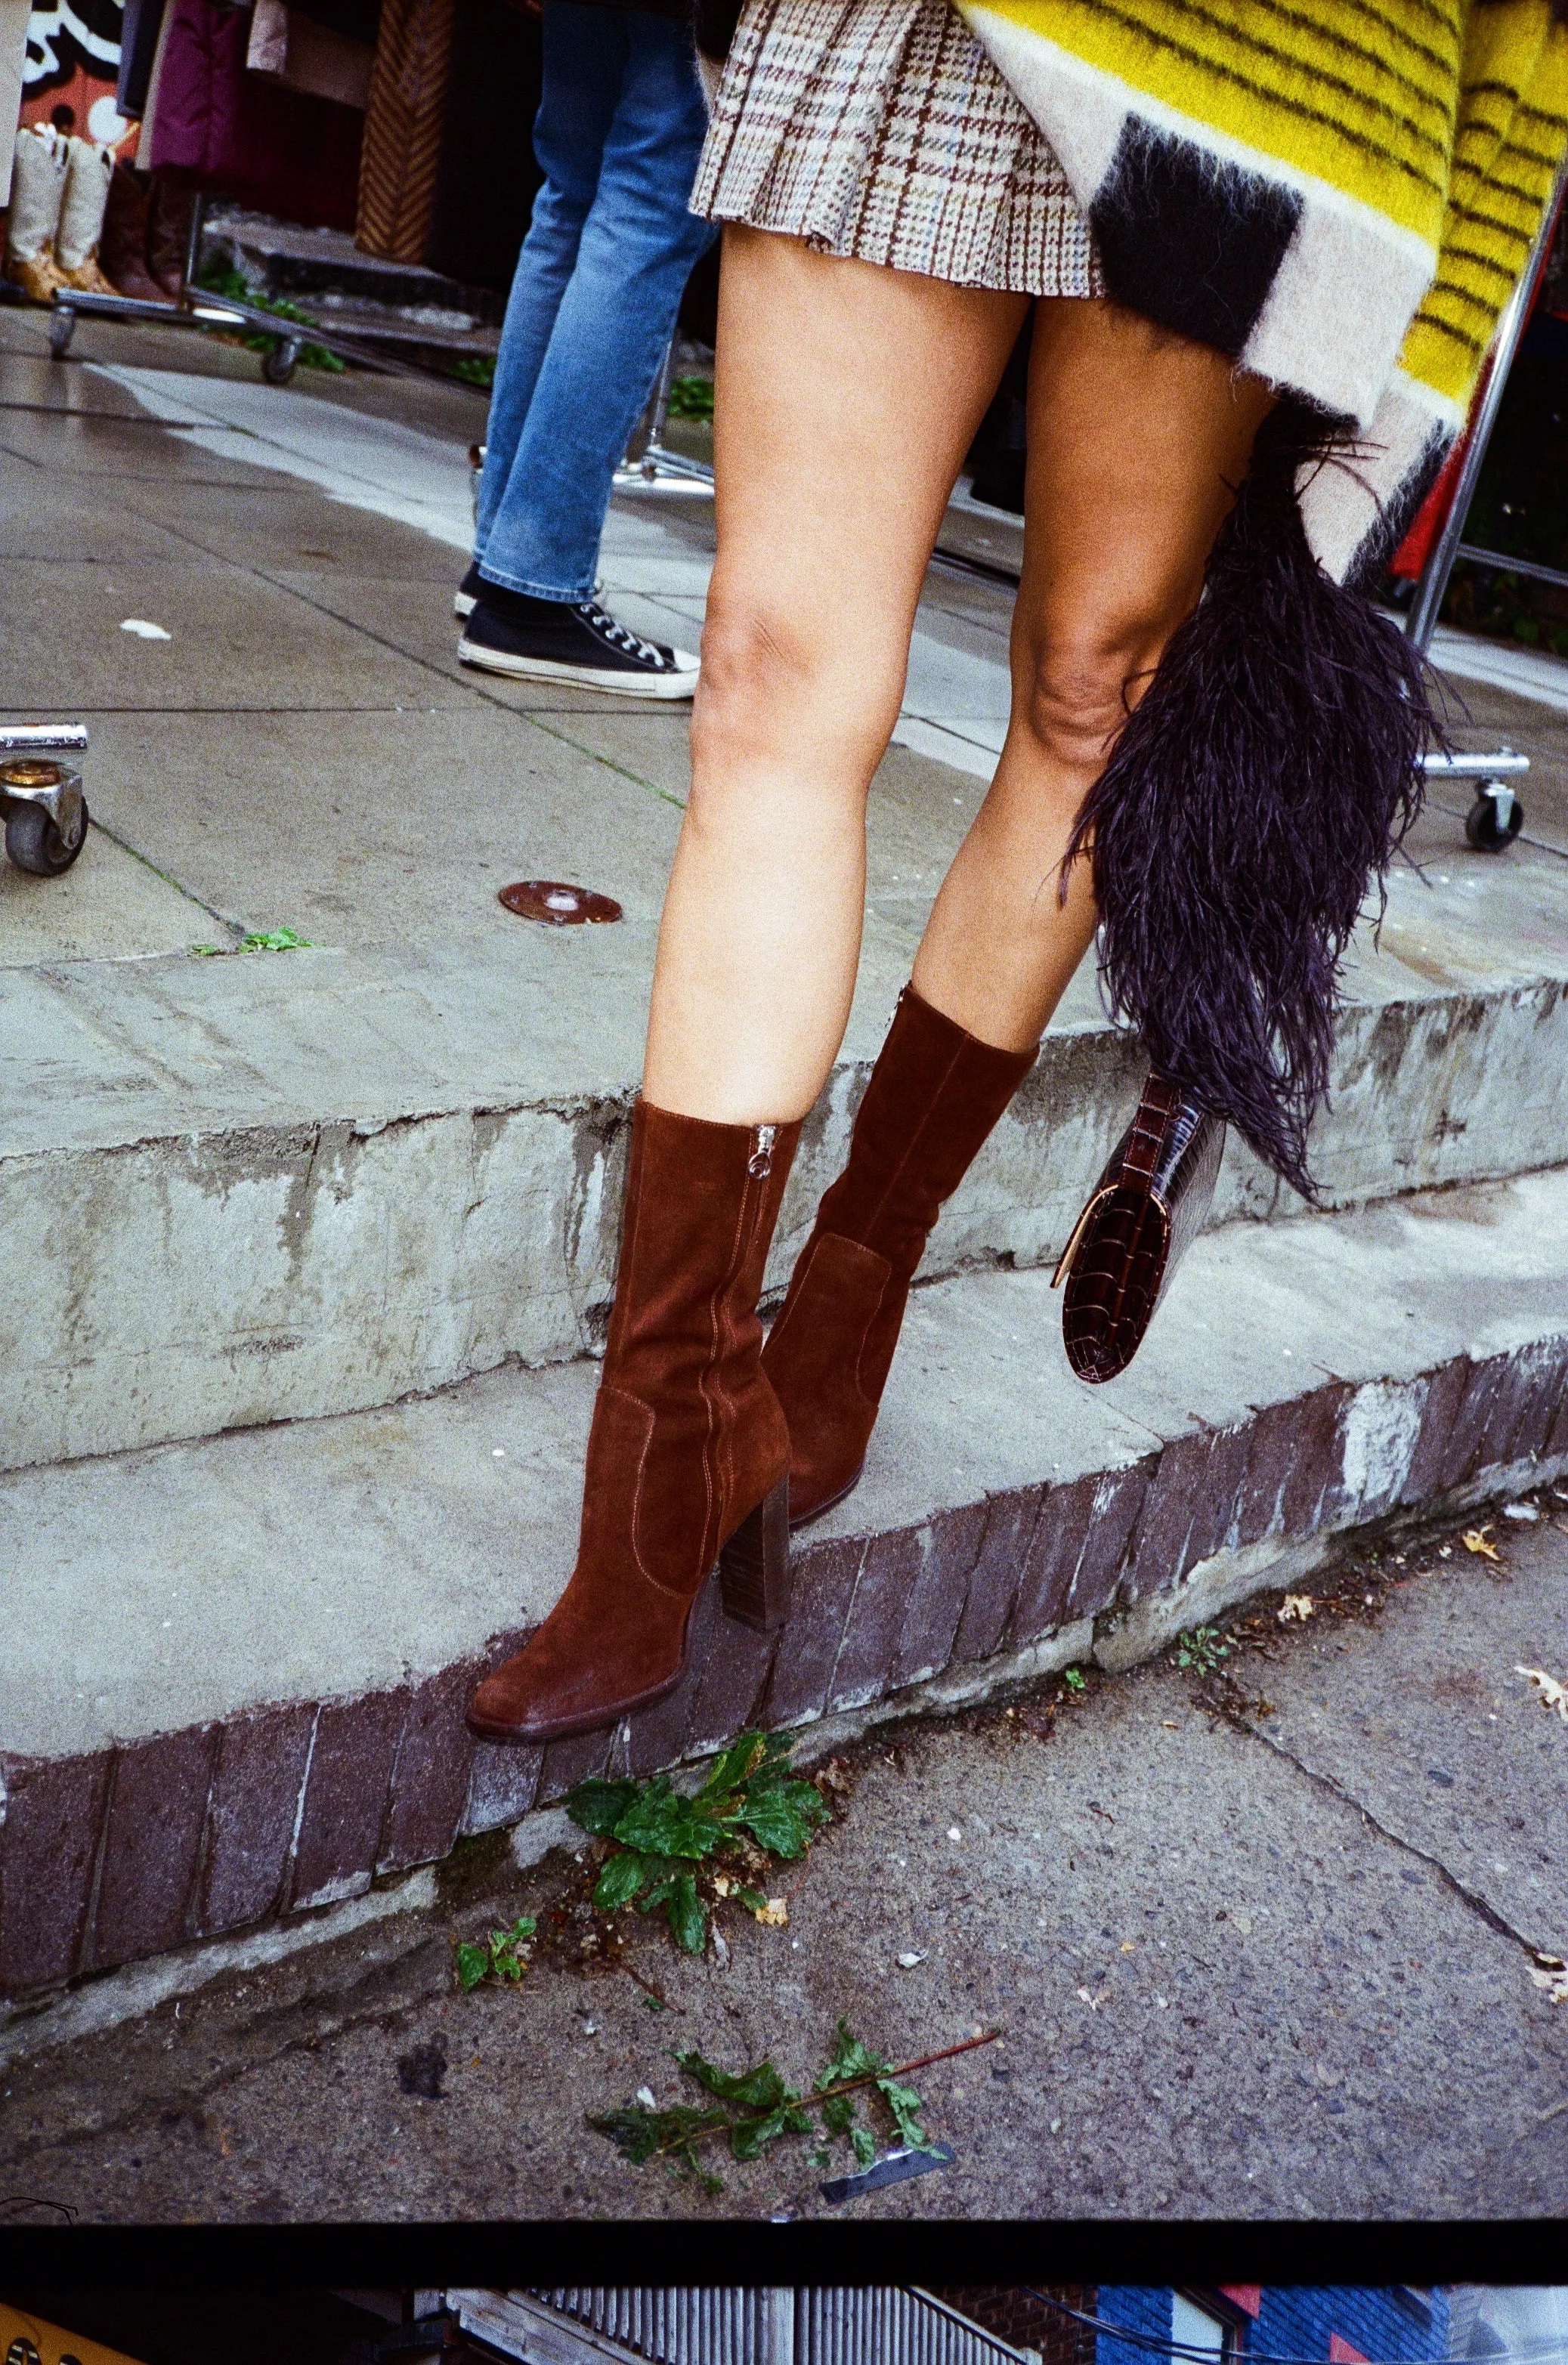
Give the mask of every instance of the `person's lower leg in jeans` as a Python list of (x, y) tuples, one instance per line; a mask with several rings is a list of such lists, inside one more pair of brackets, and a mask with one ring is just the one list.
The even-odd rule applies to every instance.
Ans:
[(482, 561), (494, 516), (502, 499), (561, 302), (576, 264), (582, 229), (598, 189), (603, 150), (620, 100), (624, 71), (624, 43), (617, 41), (614, 21), (603, 27), (582, 20), (619, 19), (620, 12), (553, 0), (544, 11), (544, 84), (534, 131), (535, 152), (544, 175), (514, 275), (501, 334), (487, 429), (487, 451), (478, 504), (474, 556)]
[[(689, 32), (676, 20), (569, 0), (545, 0), (545, 89), (535, 147), (547, 178), (537, 266), (530, 264), (530, 291), (510, 304), (481, 500), (476, 554), (484, 580), (542, 600), (576, 603), (591, 597), (613, 472), (659, 368), (687, 276), (713, 233), (686, 209), (706, 126)], [(591, 200), (578, 218), (587, 147), (598, 138), (597, 172)], [(518, 308), (516, 359), (506, 353)], [(561, 273), (569, 241), (571, 270)]]

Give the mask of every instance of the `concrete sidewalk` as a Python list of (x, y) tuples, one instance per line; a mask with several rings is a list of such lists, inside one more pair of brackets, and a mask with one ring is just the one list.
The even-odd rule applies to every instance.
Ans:
[(77, 2210), (83, 2222), (823, 2215), (830, 2212), (798, 2141), (747, 2167), (725, 2161), (720, 2195), (622, 2163), (583, 2115), (684, 2087), (666, 2048), (694, 2045), (734, 2069), (769, 2050), (798, 2085), (816, 2073), (841, 2015), (887, 2057), (904, 2061), (995, 2025), (1004, 2042), (918, 2075), (929, 2133), (956, 2149), (954, 2168), (849, 2204), (863, 2217), (1552, 2217), (1568, 2211), (1568, 2016), (1530, 1977), (1539, 1952), (1568, 1956), (1568, 1733), (1518, 1668), (1568, 1675), (1568, 1487), (1540, 1491), (1537, 1523), (1492, 1522), (1495, 1564), (1438, 1534), (1316, 1580), (1311, 1622), (1282, 1627), (1272, 1596), (1239, 1625), (1219, 1676), (1155, 1664), (1072, 1696), (1057, 1680), (950, 1722), (887, 1728), (842, 1754), (855, 1786), (843, 1819), (790, 1875), (788, 1928), (727, 1920), (728, 1958), (679, 1956), (661, 1930), (627, 1915), (630, 1977), (581, 1978), (557, 1947), (519, 1990), (454, 1992), (450, 1942), (579, 1900), (587, 1874), (565, 1853), (520, 1873), (500, 1837), (459, 1852), (406, 1909), (285, 1961), (251, 1958), (149, 2012), (151, 1971), (60, 2001), (0, 2037), (0, 2153), (9, 2186)]

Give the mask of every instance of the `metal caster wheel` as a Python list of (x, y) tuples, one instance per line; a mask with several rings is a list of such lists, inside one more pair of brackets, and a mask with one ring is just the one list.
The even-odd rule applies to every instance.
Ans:
[(6, 854), (16, 868), (39, 876), (58, 877), (73, 867), (84, 846), (88, 816), (85, 801), (79, 799), (76, 811), (74, 837), (69, 839), (42, 806), (34, 804), (14, 806), (5, 824)]
[(50, 325), (50, 344), (51, 355), (55, 358), (62, 358), (70, 348), (75, 330), (77, 315), (72, 307), (56, 305)]
[(1466, 818), (1465, 833), (1468, 843), (1475, 850), (1494, 854), (1503, 852), (1519, 834), (1523, 818), (1522, 805), (1505, 781), (1486, 782)]
[(301, 347), (301, 340), (286, 337), (279, 345), (262, 355), (261, 368), (263, 378), (274, 387), (286, 385), (294, 375)]

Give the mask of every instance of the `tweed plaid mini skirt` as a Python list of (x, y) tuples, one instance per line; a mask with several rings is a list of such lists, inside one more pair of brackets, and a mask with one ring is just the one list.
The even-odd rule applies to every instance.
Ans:
[(1046, 296), (1099, 296), (1104, 291), (1093, 240), (1053, 151), (949, 0), (747, 0), (724, 68), (690, 204), (696, 214), (797, 236), (814, 248), (967, 286)]

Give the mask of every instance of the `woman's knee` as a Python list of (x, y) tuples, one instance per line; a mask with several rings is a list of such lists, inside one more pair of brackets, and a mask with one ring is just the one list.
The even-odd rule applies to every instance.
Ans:
[(1043, 752), (1056, 764), (1073, 773), (1094, 773), (1103, 766), (1111, 745), (1152, 675), (1175, 619), (1150, 611), (1100, 620), (1081, 620), (1072, 628), (1028, 639), (1014, 655), (1014, 712)]
[(798, 614), (788, 604), (723, 595), (716, 590), (710, 598), (701, 640), (701, 665), (692, 724), (693, 754), (699, 767), (708, 754), (733, 763), (737, 755), (765, 755), (770, 749), (839, 748), (852, 768), (879, 738), (883, 742), (896, 719), (902, 683), (874, 651), (851, 650), (823, 602)]

